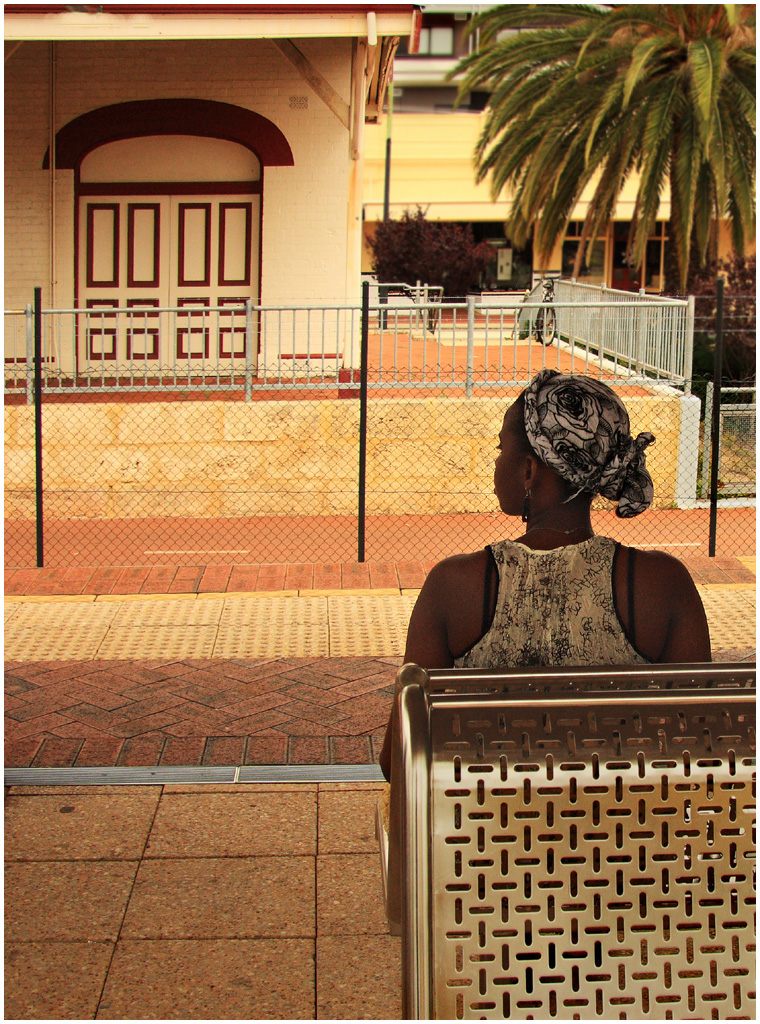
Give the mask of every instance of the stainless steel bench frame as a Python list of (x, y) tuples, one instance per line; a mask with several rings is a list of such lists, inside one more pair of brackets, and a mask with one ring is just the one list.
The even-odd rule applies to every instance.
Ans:
[(403, 1019), (469, 1019), (754, 1018), (754, 664), (520, 671), (448, 670), (428, 673), (416, 666), (403, 666), (397, 679), (386, 907), (391, 925), (401, 926)]

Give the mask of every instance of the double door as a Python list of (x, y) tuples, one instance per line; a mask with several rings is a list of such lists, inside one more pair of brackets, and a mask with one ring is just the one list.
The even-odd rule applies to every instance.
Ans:
[[(92, 312), (80, 317), (77, 334), (78, 367), (157, 368), (231, 371), (242, 367), (255, 358), (255, 351), (246, 351), (246, 345), (256, 346), (255, 322), (246, 331), (246, 300), (258, 301), (259, 195), (99, 195), (80, 198), (79, 217), (78, 307)], [(108, 314), (108, 310), (125, 309), (133, 312)]]

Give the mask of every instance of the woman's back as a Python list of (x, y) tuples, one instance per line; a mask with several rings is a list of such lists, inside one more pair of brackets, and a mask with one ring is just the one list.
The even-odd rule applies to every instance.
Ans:
[[(649, 660), (635, 649), (635, 633), (628, 632), (617, 612), (612, 579), (618, 544), (609, 538), (594, 536), (579, 543), (546, 550), (535, 550), (522, 543), (507, 540), (491, 545), (489, 549), (498, 577), (498, 591), (487, 631), (471, 648), (453, 662), (458, 667), (494, 668), (499, 667), (617, 664), (644, 664)], [(484, 601), (489, 603), (489, 585), (486, 581)]]

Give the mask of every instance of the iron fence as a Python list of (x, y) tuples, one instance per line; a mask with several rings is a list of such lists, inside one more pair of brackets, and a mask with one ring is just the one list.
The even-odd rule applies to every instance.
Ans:
[[(75, 566), (373, 561), (432, 561), (522, 532), (520, 523), (501, 514), (492, 489), (495, 446), (505, 409), (541, 366), (594, 375), (615, 387), (628, 405), (634, 432), (649, 430), (658, 437), (647, 456), (657, 489), (653, 508), (635, 520), (618, 520), (610, 503), (597, 498), (592, 513), (596, 530), (626, 543), (662, 548), (681, 556), (708, 556), (711, 540), (719, 556), (754, 555), (754, 500), (705, 491), (710, 476), (701, 400), (687, 388), (564, 342), (547, 347), (531, 338), (514, 338), (514, 313), (504, 308), (479, 309), (473, 300), (444, 309), (433, 331), (410, 322), (410, 309), (372, 306), (367, 301), (340, 321), (346, 346), (327, 372), (320, 347), (340, 323), (325, 306), (296, 322), (319, 339), (317, 366), (282, 369), (269, 347), (261, 346), (249, 383), (233, 369), (222, 391), (217, 374), (130, 385), (119, 379), (86, 387), (41, 358), (6, 367), (5, 565)], [(40, 353), (53, 314), (42, 312), (37, 318)], [(250, 307), (248, 322), (262, 332), (265, 309)], [(273, 319), (268, 328), (281, 340), (284, 330)], [(325, 343), (324, 360), (337, 356)], [(719, 513), (711, 525), (711, 498)]]

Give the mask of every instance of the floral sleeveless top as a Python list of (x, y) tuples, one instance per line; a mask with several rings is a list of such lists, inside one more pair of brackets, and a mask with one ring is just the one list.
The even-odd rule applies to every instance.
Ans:
[(595, 536), (579, 543), (547, 551), (534, 550), (520, 543), (506, 540), (490, 546), (499, 574), (499, 582), (495, 613), (490, 627), (483, 637), (455, 662), (456, 667), (496, 668), (500, 667), (625, 664), (648, 664), (648, 660), (636, 651), (627, 637), (616, 610), (612, 585), (612, 569), (617, 543), (610, 538)]

